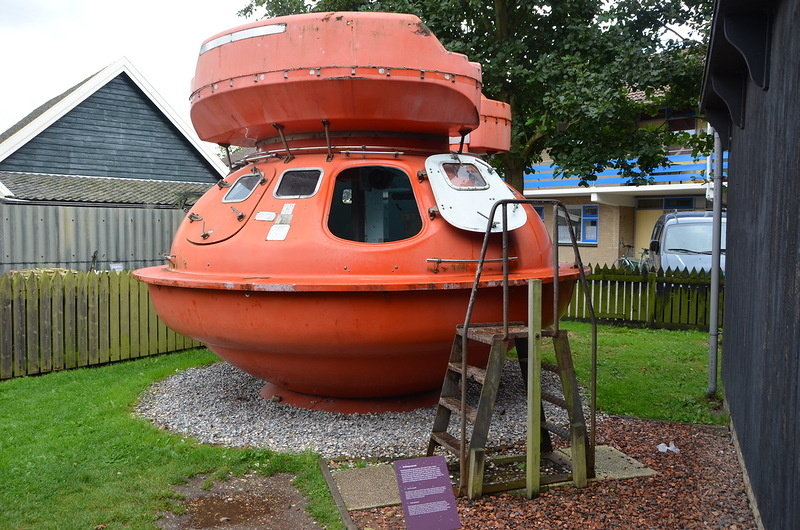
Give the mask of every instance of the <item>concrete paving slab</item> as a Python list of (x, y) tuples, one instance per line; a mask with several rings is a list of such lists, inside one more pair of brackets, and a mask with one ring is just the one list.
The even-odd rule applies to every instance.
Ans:
[(339, 470), (335, 470), (331, 472), (335, 483), (348, 510), (358, 510), (400, 504), (400, 497), (394, 467), (389, 463), (370, 467)]
[[(641, 463), (612, 447), (603, 445), (595, 446), (595, 471), (597, 480), (616, 479), (626, 479), (653, 475), (657, 472), (645, 466)], [(570, 461), (570, 454), (568, 449), (556, 451)]]
[[(400, 504), (400, 498), (393, 464), (382, 464), (364, 468), (340, 469), (330, 471), (334, 482), (348, 510), (359, 510)], [(595, 453), (597, 480), (624, 479), (653, 475), (657, 473), (636, 460), (609, 446), (596, 446)], [(561, 450), (560, 452), (568, 461), (570, 457), (569, 450)]]

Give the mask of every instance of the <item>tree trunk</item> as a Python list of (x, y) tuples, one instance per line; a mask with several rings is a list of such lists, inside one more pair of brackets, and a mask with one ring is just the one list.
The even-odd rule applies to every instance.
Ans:
[(502, 171), (506, 182), (521, 193), (524, 191), (524, 179), (525, 163), (512, 153), (505, 153), (499, 157), (502, 159)]

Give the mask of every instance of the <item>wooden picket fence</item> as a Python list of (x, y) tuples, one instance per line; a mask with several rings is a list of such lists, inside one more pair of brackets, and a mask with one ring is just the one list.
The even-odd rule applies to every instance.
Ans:
[[(625, 269), (605, 266), (595, 266), (587, 277), (596, 318), (624, 323), (639, 323), (656, 328), (708, 330), (711, 305), (711, 274), (706, 272), (675, 270), (648, 272), (636, 272)], [(583, 290), (579, 283), (565, 317), (576, 319), (586, 319), (590, 317)], [(722, 279), (719, 296), (718, 326), (722, 327), (724, 292), (724, 281)]]
[(151, 304), (146, 285), (135, 280), (130, 272), (36, 272), (6, 274), (0, 278), (0, 380), (61, 370), (99, 365), (202, 346), (199, 342), (187, 338), (167, 328), (157, 316)]

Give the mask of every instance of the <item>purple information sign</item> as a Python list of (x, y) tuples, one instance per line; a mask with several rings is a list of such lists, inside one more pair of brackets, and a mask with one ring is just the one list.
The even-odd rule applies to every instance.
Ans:
[(407, 529), (412, 530), (455, 530), (461, 527), (446, 461), (444, 455), (395, 461), (394, 466)]

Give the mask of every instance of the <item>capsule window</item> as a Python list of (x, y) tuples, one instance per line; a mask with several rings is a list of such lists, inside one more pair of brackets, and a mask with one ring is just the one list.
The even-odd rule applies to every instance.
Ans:
[(222, 202), (226, 203), (241, 202), (247, 199), (253, 192), (260, 182), (262, 178), (262, 174), (251, 174), (240, 177), (230, 188), (223, 198)]
[(397, 241), (410, 238), (419, 233), (422, 228), (422, 221), (408, 174), (396, 168), (381, 166), (365, 166), (346, 169), (337, 175), (327, 226), (333, 235), (346, 240), (369, 243), (380, 243)]
[(281, 198), (306, 198), (314, 195), (318, 189), (322, 173), (322, 169), (301, 169), (299, 170), (291, 170), (284, 172), (276, 189), (275, 196)]
[(447, 178), (447, 181), (450, 186), (457, 189), (484, 189), (488, 188), (488, 184), (476, 166), (468, 163), (464, 164), (460, 163), (443, 163), (442, 168)]

